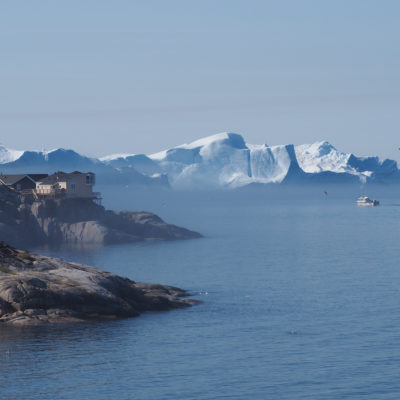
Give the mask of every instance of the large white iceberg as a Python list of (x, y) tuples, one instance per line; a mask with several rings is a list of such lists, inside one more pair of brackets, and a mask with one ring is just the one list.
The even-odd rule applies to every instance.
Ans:
[(245, 186), (250, 184), (315, 183), (381, 182), (400, 183), (400, 173), (396, 162), (392, 160), (380, 161), (378, 157), (357, 157), (353, 154), (341, 152), (325, 140), (314, 144), (270, 146), (266, 144), (258, 145), (248, 144), (240, 134), (226, 132), (206, 137), (187, 144), (180, 145), (151, 155), (125, 153), (112, 155), (96, 159), (83, 156), (72, 150), (57, 149), (49, 152), (11, 150), (0, 146), (0, 162), (3, 173), (24, 172), (53, 172), (57, 170), (65, 170), (72, 171), (78, 169), (91, 170), (97, 173), (104, 182), (152, 184), (170, 185), (175, 188), (232, 188)]

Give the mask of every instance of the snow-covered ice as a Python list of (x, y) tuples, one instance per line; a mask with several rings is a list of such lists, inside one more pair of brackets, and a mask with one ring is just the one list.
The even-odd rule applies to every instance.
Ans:
[(15, 150), (9, 149), (1, 145), (0, 146), (0, 164), (4, 164), (8, 163), (13, 162), (20, 158), (24, 152), (24, 151)]
[(311, 144), (270, 146), (266, 144), (248, 144), (240, 134), (229, 132), (225, 132), (209, 136), (149, 155), (129, 153), (119, 153), (95, 159), (83, 156), (72, 150), (59, 149), (43, 152), (10, 150), (0, 145), (0, 162), (3, 172), (35, 170), (35, 172), (52, 172), (58, 169), (70, 170), (85, 169), (101, 174), (118, 176), (118, 182), (132, 183), (138, 181), (142, 184), (152, 183), (156, 179), (175, 188), (230, 188), (239, 187), (254, 183), (263, 184), (289, 182), (301, 183), (314, 181), (329, 183), (332, 179), (336, 182), (344, 181), (373, 182), (400, 182), (400, 172), (396, 162), (392, 160), (380, 161), (378, 157), (358, 157), (350, 153), (343, 153), (326, 141), (315, 142)]

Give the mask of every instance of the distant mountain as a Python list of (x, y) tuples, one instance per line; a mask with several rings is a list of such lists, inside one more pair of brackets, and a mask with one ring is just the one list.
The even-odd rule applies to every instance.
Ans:
[(0, 146), (0, 172), (5, 173), (43, 172), (50, 173), (58, 170), (71, 171), (76, 170), (91, 171), (97, 174), (100, 183), (155, 185), (169, 186), (180, 189), (195, 188), (234, 188), (254, 184), (319, 184), (348, 183), (400, 183), (400, 172), (396, 162), (388, 159), (380, 161), (378, 157), (358, 157), (353, 154), (340, 152), (328, 142), (324, 141), (303, 145), (291, 145), (273, 146), (248, 144), (241, 135), (234, 133), (220, 133), (150, 155), (138, 154), (117, 154), (97, 159), (83, 156), (72, 150), (57, 149), (49, 152), (21, 151), (10, 150)]

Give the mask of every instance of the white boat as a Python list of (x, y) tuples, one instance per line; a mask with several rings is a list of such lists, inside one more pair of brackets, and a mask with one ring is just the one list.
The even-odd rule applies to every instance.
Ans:
[(360, 206), (377, 206), (379, 205), (379, 201), (377, 200), (373, 200), (366, 196), (362, 196), (357, 199), (357, 205)]

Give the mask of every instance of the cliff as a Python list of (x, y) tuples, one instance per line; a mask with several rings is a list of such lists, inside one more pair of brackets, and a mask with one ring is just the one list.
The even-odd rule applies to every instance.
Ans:
[(166, 223), (156, 215), (148, 212), (117, 212), (108, 210), (89, 199), (77, 198), (69, 198), (53, 199), (31, 202), (27, 201), (16, 193), (4, 186), (0, 186), (0, 239), (17, 246), (70, 243), (97, 244), (130, 243), (145, 240), (170, 240), (194, 238), (202, 237), (197, 233), (187, 229)]
[(19, 326), (26, 325), (36, 325), (48, 323), (75, 322), (92, 319), (117, 318), (135, 317), (146, 311), (160, 311), (188, 307), (198, 301), (180, 298), (188, 295), (185, 291), (174, 287), (155, 284), (138, 283), (126, 278), (122, 277), (91, 267), (54, 258), (31, 254), (17, 249), (0, 242), (0, 323)]

